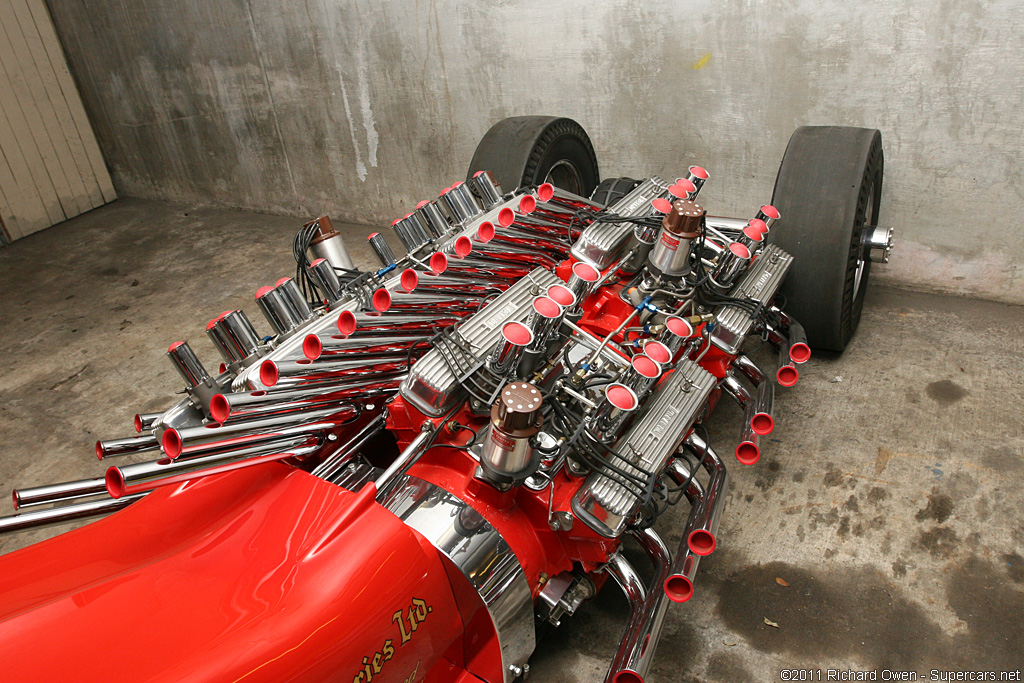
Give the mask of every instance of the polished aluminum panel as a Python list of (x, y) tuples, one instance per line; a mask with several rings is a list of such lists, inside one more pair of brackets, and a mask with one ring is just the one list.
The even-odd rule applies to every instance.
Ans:
[[(684, 358), (675, 365), (676, 370), (649, 401), (647, 410), (615, 446), (616, 451), (632, 459), (633, 463), (649, 472), (660, 472), (680, 444), (707, 401), (717, 382), (716, 378), (698, 365)], [(612, 538), (619, 537), (639, 506), (639, 499), (619, 483), (598, 472), (592, 472), (571, 503), (573, 512), (599, 534)], [(629, 470), (629, 465), (620, 463), (620, 467)]]
[[(635, 224), (627, 223), (599, 223), (586, 228), (571, 250), (571, 254), (579, 260), (586, 261), (600, 269), (604, 269), (623, 255), (633, 234)], [(664, 195), (669, 185), (657, 175), (642, 182), (633, 191), (608, 208), (611, 213), (623, 216), (643, 216), (652, 214), (651, 200)]]
[(428, 540), (455, 565), (480, 595), (493, 621), (501, 650), (505, 683), (510, 683), (529, 658), (535, 647), (534, 613), (532, 595), (523, 567), (504, 538), (474, 508), (445, 490), (412, 476), (405, 476), (380, 503)]
[[(793, 257), (776, 245), (768, 245), (750, 267), (738, 285), (730, 293), (731, 297), (750, 298), (765, 304), (769, 303), (775, 295), (793, 261)], [(746, 312), (738, 307), (722, 306), (715, 310), (716, 317), (714, 330), (711, 335), (711, 342), (717, 347), (730, 354), (737, 354), (744, 339), (752, 330), (755, 320)]]
[[(456, 332), (478, 356), (486, 356), (498, 342), (504, 324), (511, 321), (524, 322), (531, 315), (533, 299), (538, 292), (545, 292), (550, 285), (562, 283), (558, 277), (546, 269), (537, 268), (512, 286), (480, 311), (469, 318), (458, 327)], [(403, 397), (425, 413), (432, 416), (440, 416), (456, 402), (464, 398), (464, 393), (456, 377), (438, 350), (432, 350), (415, 363), (408, 377), (403, 383), (400, 391)]]

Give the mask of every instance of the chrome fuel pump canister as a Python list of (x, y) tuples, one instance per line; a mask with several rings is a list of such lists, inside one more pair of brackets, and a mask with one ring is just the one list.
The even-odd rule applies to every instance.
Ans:
[(543, 424), (541, 409), (543, 400), (540, 390), (533, 384), (519, 381), (510, 383), (502, 389), (490, 412), (490, 426), (481, 453), (481, 464), (488, 477), (503, 483), (524, 479), (536, 470), (537, 462), (531, 440), (540, 430)]
[(693, 201), (678, 199), (672, 203), (670, 211), (664, 217), (660, 234), (648, 258), (649, 267), (657, 274), (672, 278), (684, 276), (690, 272), (689, 256), (691, 240), (700, 236), (706, 211), (701, 205)]

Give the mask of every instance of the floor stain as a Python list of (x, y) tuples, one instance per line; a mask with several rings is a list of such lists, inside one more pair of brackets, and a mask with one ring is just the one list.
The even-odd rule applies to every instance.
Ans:
[(935, 527), (920, 534), (916, 543), (916, 547), (928, 553), (933, 557), (938, 558), (946, 558), (950, 557), (959, 545), (959, 539), (957, 535), (953, 530), (946, 527)]
[(1017, 583), (1024, 583), (1024, 558), (1020, 554), (1016, 553), (1002, 555), (1002, 559), (1005, 563), (1007, 573), (1012, 580)]
[(916, 513), (915, 517), (918, 521), (933, 520), (941, 524), (947, 520), (953, 512), (954, 506), (952, 497), (947, 494), (940, 492), (938, 488), (934, 487), (928, 499), (927, 505)]
[(929, 383), (926, 387), (926, 392), (928, 396), (937, 402), (942, 405), (950, 405), (959, 401), (968, 395), (968, 391), (951, 380), (948, 379)]
[[(954, 563), (944, 590), (950, 609), (968, 626), (963, 633), (948, 634), (895, 584), (873, 567), (865, 566), (810, 570), (782, 562), (742, 566), (727, 574), (718, 586), (717, 612), (724, 624), (761, 652), (790, 654), (804, 660), (853, 658), (866, 668), (913, 668), (922, 666), (968, 670), (973, 663), (984, 662), (986, 670), (1019, 670), (1024, 649), (1024, 591), (1007, 582), (1001, 568), (974, 554), (965, 561)], [(909, 563), (901, 559), (891, 564), (894, 577), (905, 577)], [(784, 588), (775, 582), (776, 576), (785, 576), (789, 586)], [(779, 625), (777, 629), (764, 624), (765, 617)]]
[[(864, 666), (914, 667), (931, 661), (935, 642), (941, 638), (941, 630), (924, 613), (920, 607), (900, 596), (898, 589), (874, 568), (840, 568), (815, 572), (782, 562), (748, 566), (728, 575), (720, 587), (717, 611), (727, 626), (743, 636), (754, 647), (764, 652), (793, 654), (807, 660), (852, 656), (861, 659)], [(790, 587), (776, 585), (776, 576), (785, 576)], [(765, 618), (779, 624), (779, 628), (768, 627), (764, 622)]]
[(732, 683), (752, 683), (756, 680), (753, 674), (744, 666), (743, 661), (740, 657), (723, 652), (719, 652), (712, 656), (703, 677), (708, 681), (728, 681)]
[(1024, 455), (1007, 446), (991, 449), (981, 457), (981, 464), (986, 467), (999, 472), (1015, 472), (1024, 469)]

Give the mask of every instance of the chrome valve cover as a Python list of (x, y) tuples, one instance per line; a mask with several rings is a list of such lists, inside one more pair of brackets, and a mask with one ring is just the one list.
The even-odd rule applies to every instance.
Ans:
[[(738, 285), (730, 292), (731, 296), (750, 298), (767, 305), (775, 295), (793, 261), (793, 257), (776, 245), (768, 245), (754, 262)], [(711, 336), (711, 342), (717, 347), (730, 354), (736, 354), (745, 337), (750, 333), (755, 323), (755, 319), (742, 309), (726, 305), (715, 310), (715, 324)]]
[[(659, 472), (664, 468), (670, 456), (676, 451), (707, 401), (717, 382), (714, 376), (689, 359), (682, 359), (675, 366), (675, 371), (654, 396), (648, 399), (648, 409), (627, 433), (615, 446), (615, 450), (648, 472)], [(572, 500), (572, 512), (598, 533), (610, 538), (621, 535), (639, 507), (640, 500), (620, 483), (599, 472), (593, 472)], [(621, 468), (638, 475), (639, 471), (622, 463)]]
[[(635, 227), (632, 223), (614, 223), (600, 222), (587, 227), (573, 246), (570, 253), (576, 259), (589, 262), (602, 270), (620, 258), (625, 252)], [(658, 176), (653, 176), (643, 182), (632, 191), (609, 208), (609, 212), (622, 216), (646, 216), (653, 212), (651, 201), (667, 193), (668, 184)]]
[[(498, 342), (503, 324), (510, 321), (524, 322), (530, 315), (533, 298), (551, 286), (562, 282), (555, 274), (543, 268), (537, 268), (459, 326), (455, 332), (473, 351), (477, 356), (486, 356)], [(426, 414), (437, 417), (444, 414), (446, 410), (465, 398), (465, 391), (439, 351), (435, 349), (429, 352), (416, 362), (400, 389), (400, 394), (417, 408)]]

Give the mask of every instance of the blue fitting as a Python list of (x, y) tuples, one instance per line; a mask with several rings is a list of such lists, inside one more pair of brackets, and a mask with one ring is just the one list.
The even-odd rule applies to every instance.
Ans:
[(380, 277), (388, 273), (397, 268), (397, 263), (394, 263), (381, 269), (377, 271), (376, 276)]

